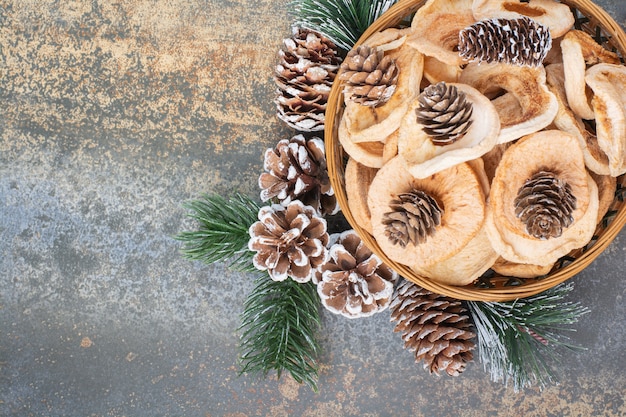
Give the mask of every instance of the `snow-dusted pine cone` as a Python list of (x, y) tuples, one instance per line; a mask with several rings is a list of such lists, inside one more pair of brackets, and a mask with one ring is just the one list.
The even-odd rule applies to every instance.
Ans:
[(276, 197), (284, 206), (292, 201), (298, 199), (306, 205), (312, 206), (322, 215), (328, 215), (338, 213), (339, 207), (328, 177), (325, 154), (324, 143), (320, 138), (315, 137), (307, 139), (302, 135), (297, 135), (289, 139), (280, 140), (274, 149), (268, 149), (265, 153), (264, 166), (265, 172), (260, 175), (258, 183), (261, 190), (261, 198), (264, 202)]
[(392, 321), (396, 322), (394, 332), (402, 332), (405, 348), (415, 352), (416, 362), (423, 361), (423, 367), (433, 373), (444, 372), (451, 376), (457, 376), (465, 370), (467, 363), (473, 359), (472, 351), (475, 347), (475, 336), (467, 311), (460, 301), (428, 291), (405, 279), (399, 285), (390, 306)]
[(329, 241), (326, 220), (318, 216), (315, 209), (309, 206), (305, 206), (300, 200), (294, 200), (286, 206), (275, 204), (261, 208), (258, 214), (259, 221), (252, 224), (249, 230), (250, 238), (248, 246), (251, 251), (257, 252), (253, 258), (253, 265), (260, 270), (267, 270), (272, 279), (276, 281), (282, 281), (290, 277), (294, 280), (301, 283), (310, 281), (314, 276), (317, 270), (326, 262), (328, 254), (327, 245)]
[(316, 274), (318, 282), (318, 293), (324, 306), (333, 313), (340, 314), (349, 318), (353, 318), (369, 316), (386, 309), (390, 303), (394, 284), (397, 279), (397, 273), (383, 263), (363, 242), (354, 230), (349, 230), (339, 234), (331, 235), (329, 259)]
[(536, 67), (542, 65), (544, 59), (553, 44), (549, 28), (534, 20), (526, 17), (515, 19), (493, 19), (480, 21), (459, 32), (459, 55), (467, 60), (481, 62), (499, 62), (522, 66)]
[(284, 40), (283, 47), (279, 52), (279, 62), (275, 69), (275, 81), (278, 87), (278, 94), (275, 102), (277, 106), (277, 116), (291, 127), (301, 132), (323, 131), (324, 125), (326, 104), (330, 90), (341, 61), (334, 43), (322, 35), (311, 30), (293, 27), (293, 37)]

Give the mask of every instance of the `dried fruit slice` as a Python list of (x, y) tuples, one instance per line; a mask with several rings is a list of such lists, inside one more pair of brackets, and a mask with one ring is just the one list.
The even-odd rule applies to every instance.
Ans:
[(518, 263), (508, 261), (500, 256), (491, 267), (495, 272), (504, 276), (523, 278), (533, 278), (546, 275), (550, 272), (554, 264), (552, 263), (545, 265), (537, 265)]
[(529, 17), (548, 27), (553, 38), (557, 38), (565, 34), (573, 25), (575, 21), (574, 17), (569, 7), (565, 4), (560, 3), (553, 0), (531, 0), (527, 1), (511, 0), (474, 0), (472, 8), (473, 14), (476, 20), (480, 20), (496, 18), (501, 18), (514, 19), (522, 17)]
[[(511, 262), (538, 265), (547, 265), (553, 263), (559, 258), (574, 249), (580, 248), (589, 242), (595, 230), (598, 210), (598, 190), (596, 184), (585, 169), (583, 155), (576, 138), (569, 134), (556, 130), (536, 132), (522, 139), (508, 148), (501, 160), (492, 183), (487, 214), (487, 232), (494, 248), (502, 257)], [(552, 173), (568, 188), (575, 199), (575, 208), (569, 213), (571, 217), (570, 226), (562, 227), (561, 236), (542, 239), (535, 237), (527, 231), (537, 231), (536, 227), (548, 229), (559, 226), (554, 224), (562, 215), (559, 208), (553, 209), (555, 203), (558, 207), (568, 203), (559, 202), (561, 197), (560, 190), (547, 190), (543, 183), (539, 185), (536, 192), (537, 199), (524, 199), (533, 204), (545, 204), (546, 212), (536, 211), (538, 217), (530, 218), (530, 223), (521, 221), (515, 203), (528, 180), (540, 171), (544, 171)], [(538, 235), (552, 236), (558, 234), (550, 232)]]
[(426, 267), (417, 266), (413, 268), (418, 274), (441, 283), (460, 286), (470, 284), (490, 268), (499, 256), (492, 246), (487, 234), (484, 224), (475, 237), (464, 247), (459, 252), (447, 259)]
[(600, 147), (606, 154), (609, 160), (608, 164), (610, 175), (617, 176), (626, 173), (626, 66), (611, 64), (597, 64), (587, 70), (586, 81), (593, 91), (594, 95), (592, 102), (595, 118), (597, 139)]
[(500, 118), (501, 128), (498, 144), (515, 140), (525, 135), (539, 131), (549, 125), (553, 120), (558, 110), (558, 104), (555, 96), (548, 89), (546, 85), (546, 76), (544, 67), (535, 68), (514, 66), (505, 64), (483, 64), (469, 63), (462, 73), (459, 82), (469, 84), (486, 96), (491, 98)]
[[(396, 40), (402, 42), (399, 46), (395, 46), (401, 42), (392, 41), (396, 48), (385, 51), (385, 56), (394, 61), (399, 73), (393, 95), (383, 104), (376, 107), (366, 106), (350, 100), (346, 96), (346, 105), (343, 117), (346, 122), (346, 127), (351, 137), (352, 142), (356, 143), (377, 141), (382, 142), (398, 128), (402, 118), (406, 112), (409, 103), (419, 92), (419, 86), (422, 78), (423, 64), (423, 57), (418, 51), (411, 47), (401, 37)], [(371, 45), (366, 41), (365, 46), (377, 46), (380, 51), (384, 46)], [(404, 32), (395, 30), (391, 32), (399, 36)]]
[(574, 112), (578, 116), (584, 119), (594, 119), (594, 113), (590, 104), (592, 94), (586, 84), (585, 77), (585, 72), (588, 66), (600, 63), (620, 64), (619, 59), (615, 53), (608, 51), (600, 45), (589, 35), (582, 31), (576, 30), (572, 30), (566, 34), (561, 42), (561, 47), (563, 58), (565, 77), (565, 88), (569, 106)]
[(617, 178), (609, 175), (600, 175), (590, 172), (590, 174), (598, 187), (598, 194), (599, 202), (598, 215), (596, 223), (600, 223), (609, 210), (615, 199), (615, 194), (617, 186)]
[[(423, 114), (419, 110), (421, 105), (420, 100), (416, 100), (411, 104), (399, 130), (398, 147), (398, 152), (404, 160), (411, 174), (416, 177), (423, 178), (456, 164), (478, 158), (489, 151), (497, 142), (500, 129), (500, 123), (497, 111), (489, 99), (475, 89), (465, 84), (446, 84), (464, 94), (467, 102), (471, 104), (473, 108), (471, 122), (465, 134), (452, 143), (442, 146), (437, 145), (431, 136), (424, 130), (425, 124), (419, 121), (416, 112)], [(435, 113), (433, 117), (438, 117)]]
[(386, 138), (382, 141), (370, 141), (357, 143), (353, 141), (353, 137), (350, 131), (348, 130), (346, 118), (345, 117), (340, 120), (338, 131), (338, 138), (339, 142), (348, 155), (360, 163), (369, 167), (378, 168), (382, 167), (385, 158), (383, 158)]
[(553, 123), (558, 129), (574, 135), (577, 139), (583, 151), (586, 166), (591, 171), (601, 175), (608, 175), (610, 172), (608, 163), (608, 157), (600, 147), (596, 135), (588, 130), (585, 124), (571, 109), (568, 104), (565, 89), (565, 82), (564, 65), (561, 63), (546, 66), (546, 79), (549, 90), (556, 96), (559, 105), (559, 109)]
[(372, 234), (371, 217), (367, 202), (370, 185), (378, 170), (359, 163), (352, 158), (349, 158), (345, 170), (345, 186), (349, 208), (356, 222), (367, 231)]
[(443, 62), (434, 57), (428, 56), (424, 56), (424, 78), (433, 85), (440, 82), (453, 83), (457, 83), (463, 68), (458, 65), (450, 65)]
[[(400, 155), (379, 169), (371, 185), (368, 197), (368, 204), (372, 219), (373, 235), (381, 248), (390, 259), (416, 269), (429, 267), (436, 263), (446, 260), (461, 251), (478, 233), (484, 221), (485, 200), (480, 181), (476, 173), (468, 163), (462, 163), (446, 169), (423, 179), (414, 178), (405, 167)], [(391, 211), (391, 203), (400, 194), (418, 190), (430, 195), (437, 203), (442, 210), (440, 225), (436, 227), (434, 233), (421, 244), (408, 243), (403, 247), (392, 242), (389, 237), (383, 220), (386, 213)]]
[(416, 12), (412, 22), (411, 31), (407, 43), (415, 48), (425, 55), (437, 58), (441, 62), (454, 66), (464, 65), (464, 60), (458, 53), (458, 39), (460, 31), (475, 22), (471, 9), (472, 0), (430, 0)]

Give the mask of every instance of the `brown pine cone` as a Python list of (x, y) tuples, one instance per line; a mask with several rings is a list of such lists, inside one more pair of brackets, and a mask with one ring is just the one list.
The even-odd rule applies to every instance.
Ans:
[(338, 212), (339, 207), (328, 177), (324, 145), (322, 139), (315, 137), (306, 140), (303, 135), (297, 135), (288, 140), (280, 140), (274, 149), (267, 149), (265, 154), (264, 165), (265, 172), (260, 175), (258, 183), (261, 190), (261, 198), (264, 202), (276, 197), (284, 206), (292, 201), (298, 199), (314, 208), (322, 215), (330, 215)]
[(389, 56), (385, 56), (384, 52), (368, 46), (360, 46), (350, 51), (341, 65), (343, 71), (340, 76), (340, 80), (345, 80), (345, 87), (344, 92), (349, 99), (366, 106), (378, 106), (383, 104), (388, 101), (395, 91), (399, 70), (394, 61)]
[(424, 361), (423, 366), (432, 373), (444, 372), (451, 376), (457, 376), (465, 370), (467, 363), (473, 359), (472, 351), (475, 347), (475, 334), (472, 330), (472, 325), (466, 310), (460, 301), (430, 292), (407, 280), (403, 280), (399, 285), (390, 306), (392, 321), (396, 322), (394, 332), (401, 332), (405, 348), (415, 352), (416, 362)]
[(337, 53), (337, 48), (333, 42), (316, 32), (306, 29), (294, 28), (292, 37), (284, 40), (283, 47), (279, 52), (279, 62), (275, 69), (274, 79), (278, 87), (278, 94), (275, 102), (277, 106), (277, 116), (291, 127), (299, 131), (308, 132), (323, 130), (326, 105), (329, 93), (341, 60)]
[(465, 59), (480, 62), (499, 62), (522, 66), (538, 67), (542, 64), (545, 57), (551, 48), (552, 40), (549, 28), (534, 20), (527, 17), (516, 19), (493, 19), (480, 21), (459, 32), (459, 55)]
[(331, 235), (329, 259), (316, 274), (318, 282), (318, 293), (324, 306), (330, 311), (336, 314), (340, 314), (349, 318), (366, 317), (386, 309), (390, 303), (394, 284), (397, 279), (397, 273), (381, 262), (362, 241), (354, 230), (349, 230), (339, 234)]
[(524, 223), (527, 233), (542, 240), (561, 236), (563, 229), (569, 227), (573, 222), (572, 214), (576, 207), (576, 199), (569, 184), (563, 180), (558, 178), (553, 172), (539, 171), (526, 181), (519, 191), (514, 203), (516, 216)]
[(290, 277), (294, 280), (301, 283), (307, 282), (313, 278), (316, 272), (327, 260), (328, 252), (326, 247), (329, 240), (326, 222), (323, 218), (319, 217), (313, 207), (305, 206), (300, 200), (294, 200), (286, 206), (276, 204), (260, 208), (258, 216), (259, 220), (252, 225), (249, 230), (250, 238), (248, 248), (256, 253), (253, 258), (253, 265), (260, 270), (267, 270), (271, 278), (276, 281), (282, 281)]
[(420, 104), (416, 111), (417, 120), (423, 127), (424, 132), (428, 134), (433, 144), (440, 146), (451, 144), (462, 137), (467, 131), (472, 123), (471, 117), (473, 112), (473, 104), (467, 100), (464, 92), (458, 90), (454, 85), (449, 85), (443, 82), (427, 86), (422, 93), (417, 97)]
[(391, 211), (384, 214), (382, 222), (385, 227), (385, 234), (392, 243), (405, 247), (409, 243), (416, 245), (425, 241), (427, 237), (435, 233), (436, 227), (440, 225), (441, 221), (442, 210), (437, 203), (435, 199), (425, 192), (418, 190), (412, 192), (399, 194), (397, 199), (391, 200), (390, 205)]

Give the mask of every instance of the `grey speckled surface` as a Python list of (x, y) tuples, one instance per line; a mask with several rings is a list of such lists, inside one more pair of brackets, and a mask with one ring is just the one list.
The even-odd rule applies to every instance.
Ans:
[[(475, 361), (459, 379), (430, 377), (415, 363), (392, 330), (387, 312), (368, 319), (351, 321), (323, 313), (320, 392), (316, 394), (288, 379), (237, 377), (237, 317), (252, 286), (251, 277), (183, 260), (172, 235), (191, 226), (180, 203), (208, 191), (226, 194), (234, 189), (254, 196), (263, 151), (291, 133), (274, 118), (271, 66), (282, 38), (289, 34), (288, 0), (148, 0), (108, 1), (0, 0), (0, 415), (7, 416), (415, 416), (626, 416), (624, 270), (626, 266), (626, 232), (621, 233), (600, 258), (575, 279), (574, 297), (593, 309), (577, 326), (573, 339), (589, 348), (582, 354), (565, 352), (559, 372), (562, 383), (541, 392), (533, 388), (518, 394), (491, 381)], [(626, 24), (626, 3), (622, 0), (598, 0), (620, 24)]]

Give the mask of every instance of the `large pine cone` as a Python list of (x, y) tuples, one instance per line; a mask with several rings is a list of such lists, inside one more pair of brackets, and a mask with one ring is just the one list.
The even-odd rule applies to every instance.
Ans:
[(354, 230), (349, 230), (339, 234), (331, 235), (330, 259), (323, 265), (316, 275), (318, 280), (318, 293), (324, 306), (333, 313), (340, 314), (349, 318), (366, 317), (386, 309), (389, 305), (393, 291), (394, 284), (397, 279), (397, 273), (381, 262), (361, 240)]
[(326, 163), (324, 144), (322, 140), (316, 137), (305, 139), (303, 135), (298, 135), (288, 140), (281, 140), (274, 149), (267, 149), (264, 161), (264, 168), (267, 172), (261, 174), (258, 182), (261, 189), (261, 199), (265, 201), (276, 197), (284, 206), (294, 200), (299, 199), (306, 205), (314, 207), (321, 215), (334, 214), (340, 209), (329, 180)]
[(409, 281), (405, 280), (398, 286), (395, 296), (390, 305), (391, 313), (391, 320), (396, 322), (394, 332), (401, 332), (405, 348), (415, 352), (416, 362), (423, 361), (424, 368), (434, 373), (444, 372), (451, 376), (457, 376), (465, 370), (467, 363), (473, 359), (472, 351), (475, 347), (475, 333), (471, 331), (472, 325), (461, 301), (430, 292)]
[(480, 62), (499, 62), (522, 66), (538, 67), (542, 64), (545, 57), (551, 48), (552, 40), (549, 28), (534, 20), (527, 17), (516, 19), (495, 19), (480, 21), (459, 32), (459, 55), (465, 59)]
[(346, 83), (344, 91), (349, 99), (365, 106), (378, 106), (383, 104), (388, 101), (395, 91), (399, 73), (399, 69), (394, 62), (389, 56), (385, 56), (384, 52), (368, 46), (359, 46), (349, 52), (341, 66), (343, 70), (340, 77)]
[(259, 221), (252, 224), (249, 230), (250, 238), (248, 245), (249, 249), (257, 252), (253, 258), (253, 265), (260, 270), (267, 270), (271, 278), (276, 281), (282, 281), (290, 277), (294, 280), (301, 283), (311, 281), (319, 267), (326, 262), (328, 254), (327, 247), (329, 239), (326, 221), (317, 215), (316, 209), (306, 206), (300, 200), (294, 200), (286, 206), (276, 204), (269, 206), (262, 207), (258, 214)]
[(416, 245), (425, 241), (427, 237), (435, 233), (436, 228), (441, 222), (442, 210), (432, 196), (420, 190), (415, 190), (412, 192), (399, 194), (398, 197), (390, 202), (391, 211), (384, 214), (382, 222), (385, 226), (385, 234), (393, 244), (398, 244), (403, 247), (410, 243)]
[(556, 177), (555, 173), (544, 171), (539, 171), (526, 181), (519, 191), (515, 201), (515, 213), (525, 226), (527, 233), (539, 239), (547, 239), (561, 236), (563, 229), (570, 226), (573, 222), (572, 214), (576, 207), (576, 199), (569, 184), (563, 180)]
[(293, 37), (285, 39), (283, 48), (279, 52), (279, 62), (275, 69), (275, 81), (278, 87), (278, 95), (275, 101), (277, 108), (277, 116), (291, 127), (303, 132), (322, 131), (324, 127), (326, 105), (329, 93), (341, 60), (337, 53), (337, 48), (333, 42), (316, 32), (306, 29), (293, 28)]
[(440, 82), (429, 86), (418, 96), (419, 106), (416, 110), (417, 121), (423, 125), (424, 132), (429, 135), (431, 142), (435, 145), (442, 146), (451, 144), (462, 137), (467, 131), (472, 123), (471, 117), (473, 112), (473, 104), (467, 100), (465, 94), (457, 89), (454, 85), (448, 85), (444, 82)]

